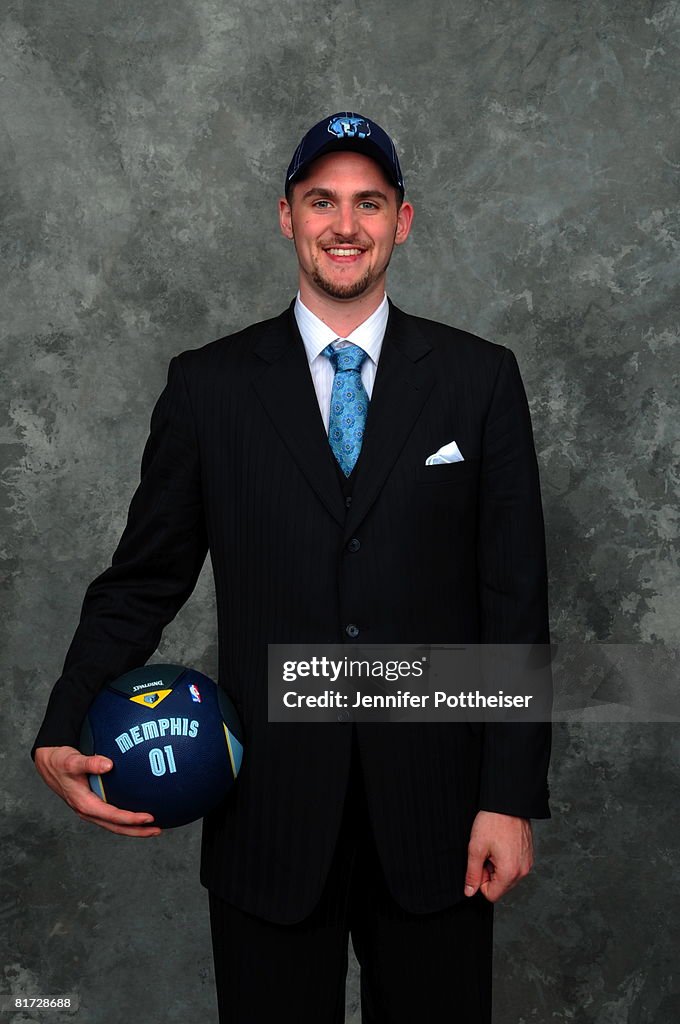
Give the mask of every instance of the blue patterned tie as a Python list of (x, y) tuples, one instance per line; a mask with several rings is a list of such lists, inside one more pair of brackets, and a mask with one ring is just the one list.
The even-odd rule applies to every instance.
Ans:
[(361, 449), (369, 401), (367, 394), (361, 379), (361, 366), (368, 356), (366, 352), (357, 345), (352, 344), (337, 350), (329, 344), (321, 353), (329, 359), (335, 371), (334, 381), (331, 395), (329, 425), (329, 440), (331, 448), (345, 476), (350, 475), (358, 458)]

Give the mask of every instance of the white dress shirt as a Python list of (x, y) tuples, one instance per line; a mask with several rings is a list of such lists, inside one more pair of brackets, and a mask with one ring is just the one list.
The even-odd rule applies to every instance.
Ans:
[(344, 348), (348, 343), (360, 346), (368, 355), (361, 368), (362, 382), (370, 400), (388, 318), (389, 307), (386, 295), (371, 316), (350, 333), (346, 339), (342, 339), (302, 303), (298, 291), (294, 312), (308, 359), (310, 370), (326, 432), (329, 426), (330, 400), (334, 377), (334, 369), (329, 359), (321, 354), (328, 344), (333, 343), (333, 348)]

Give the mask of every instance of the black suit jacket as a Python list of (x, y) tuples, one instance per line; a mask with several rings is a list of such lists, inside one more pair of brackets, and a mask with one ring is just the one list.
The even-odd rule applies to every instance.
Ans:
[[(545, 547), (538, 474), (528, 406), (514, 355), (508, 349), (447, 326), (408, 315), (391, 305), (349, 511), (344, 500), (292, 308), (279, 316), (171, 360), (167, 385), (153, 413), (139, 484), (112, 565), (88, 588), (79, 625), (35, 745), (77, 744), (81, 720), (101, 685), (148, 660), (164, 627), (189, 597), (209, 549), (215, 578), (219, 641), (219, 682), (233, 698), (245, 728), (245, 757), (232, 798), (204, 821), (201, 881), (244, 910), (281, 923), (299, 920), (311, 910), (320, 895), (338, 834), (351, 751), (351, 727), (343, 724), (272, 724), (267, 722), (267, 643), (351, 643), (344, 627), (356, 624), (359, 643), (548, 643)], [(546, 778), (550, 743), (549, 725), (393, 724), (357, 726), (366, 790), (378, 850), (392, 895), (407, 909), (421, 913), (449, 906), (462, 897), (467, 842), (474, 817), (479, 808), (527, 817), (548, 817)], [(466, 461), (425, 468), (425, 457), (455, 439)], [(358, 551), (347, 548), (352, 537), (361, 541)]]

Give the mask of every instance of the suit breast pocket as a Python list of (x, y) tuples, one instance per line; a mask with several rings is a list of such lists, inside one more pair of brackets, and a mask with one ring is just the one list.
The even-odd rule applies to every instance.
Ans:
[(421, 464), (417, 476), (418, 484), (470, 483), (478, 478), (480, 467), (480, 458), (468, 458), (463, 461), (427, 466)]

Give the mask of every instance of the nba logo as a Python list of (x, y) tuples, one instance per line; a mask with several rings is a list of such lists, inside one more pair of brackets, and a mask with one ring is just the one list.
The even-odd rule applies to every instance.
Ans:
[(197, 686), (193, 683), (188, 686), (192, 699), (192, 701), (200, 703), (202, 700), (200, 693)]

